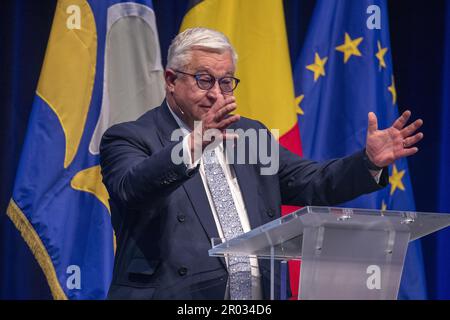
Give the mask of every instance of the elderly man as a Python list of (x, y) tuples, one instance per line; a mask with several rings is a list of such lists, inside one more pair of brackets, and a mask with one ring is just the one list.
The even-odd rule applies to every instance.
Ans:
[[(350, 156), (321, 164), (300, 158), (282, 147), (268, 133), (269, 145), (278, 147), (278, 170), (273, 174), (261, 174), (262, 163), (259, 159), (242, 163), (229, 163), (226, 151), (236, 137), (225, 129), (267, 130), (261, 123), (232, 113), (237, 107), (233, 93), (240, 81), (234, 77), (237, 56), (229, 41), (222, 33), (204, 28), (193, 28), (180, 33), (173, 41), (169, 49), (167, 66), (165, 71), (166, 99), (160, 106), (148, 112), (135, 121), (115, 125), (104, 134), (101, 145), (101, 165), (104, 182), (109, 192), (113, 224), (117, 239), (117, 250), (113, 278), (108, 297), (114, 299), (254, 299), (269, 298), (269, 269), (265, 262), (243, 257), (216, 258), (208, 256), (212, 237), (220, 237), (230, 239), (280, 216), (280, 205), (334, 205), (386, 186), (388, 178), (386, 167), (397, 159), (414, 154), (418, 149), (412, 146), (424, 136), (415, 132), (422, 124), (421, 119), (405, 127), (411, 112), (406, 112), (387, 130), (378, 130), (376, 115), (369, 112), (366, 148)], [(226, 142), (213, 144), (203, 134), (214, 128), (216, 142), (223, 138)], [(181, 150), (184, 161), (174, 161), (174, 150)], [(172, 134), (181, 129), (180, 140), (173, 141)], [(246, 152), (256, 151), (244, 142)], [(265, 142), (257, 141), (258, 148)]]

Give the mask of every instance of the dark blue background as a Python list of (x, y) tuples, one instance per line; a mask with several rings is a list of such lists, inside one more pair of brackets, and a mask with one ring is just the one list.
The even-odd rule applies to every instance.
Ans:
[[(56, 0), (9, 0), (1, 2), (0, 9), (0, 151), (0, 258), (0, 299), (45, 299), (51, 296), (43, 274), (25, 243), (5, 213), (11, 194), (15, 173), (44, 56), (56, 4)], [(450, 145), (444, 145), (442, 138), (446, 123), (443, 100), (445, 91), (450, 89), (450, 75), (443, 72), (446, 59), (449, 66), (450, 42), (450, 32), (444, 29), (450, 30), (450, 1), (441, 0), (401, 1), (389, 0), (391, 47), (400, 110), (411, 109), (414, 116), (423, 118), (425, 139), (420, 144), (420, 152), (409, 160), (411, 174), (417, 210), (433, 212), (449, 208), (438, 204), (441, 197), (448, 191), (440, 189), (440, 178), (450, 180), (449, 171), (440, 167), (440, 157), (450, 149)], [(291, 58), (294, 63), (300, 52), (311, 15), (316, 0), (285, 0), (285, 12)], [(187, 0), (153, 0), (157, 21), (164, 64), (168, 45), (177, 32), (187, 8)], [(450, 299), (450, 290), (438, 290), (436, 236), (431, 234), (423, 239), (429, 299)]]

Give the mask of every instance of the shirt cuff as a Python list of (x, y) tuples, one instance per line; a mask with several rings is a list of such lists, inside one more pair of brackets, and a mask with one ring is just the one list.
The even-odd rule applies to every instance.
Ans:
[[(381, 183), (380, 182), (381, 175), (384, 169), (380, 170), (378, 170), (377, 174), (373, 176), (373, 177), (377, 184)], [(371, 170), (369, 171), (373, 172), (375, 171)]]

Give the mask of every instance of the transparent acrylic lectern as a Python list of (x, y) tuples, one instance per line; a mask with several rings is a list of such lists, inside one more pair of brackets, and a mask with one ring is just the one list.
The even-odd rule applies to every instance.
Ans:
[(245, 256), (255, 256), (259, 259), (271, 259), (271, 298), (274, 298), (274, 269), (275, 261), (301, 260), (301, 267), (298, 299), (397, 299), (405, 256), (409, 242), (450, 225), (450, 214), (422, 213), (418, 212), (392, 211), (322, 207), (305, 207), (297, 211), (259, 227), (228, 241), (212, 239), (213, 248), (209, 250), (209, 256), (224, 257), (231, 254)]

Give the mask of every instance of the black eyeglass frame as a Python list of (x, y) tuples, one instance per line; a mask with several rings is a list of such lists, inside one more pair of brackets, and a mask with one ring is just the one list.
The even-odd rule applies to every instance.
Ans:
[[(230, 76), (225, 76), (217, 79), (217, 78), (212, 75), (208, 73), (201, 73), (193, 74), (184, 72), (179, 70), (173, 69), (174, 72), (194, 77), (196, 81), (198, 87), (202, 90), (209, 90), (215, 86), (216, 80), (219, 84), (219, 86), (222, 92), (224, 92), (229, 93), (234, 91), (238, 85), (240, 81), (240, 79)], [(230, 90), (224, 90), (221, 85), (221, 81), (224, 79), (232, 79), (234, 84), (234, 87)], [(209, 87), (202, 87), (199, 82), (201, 76), (207, 76), (211, 77), (211, 81), (209, 83)]]

